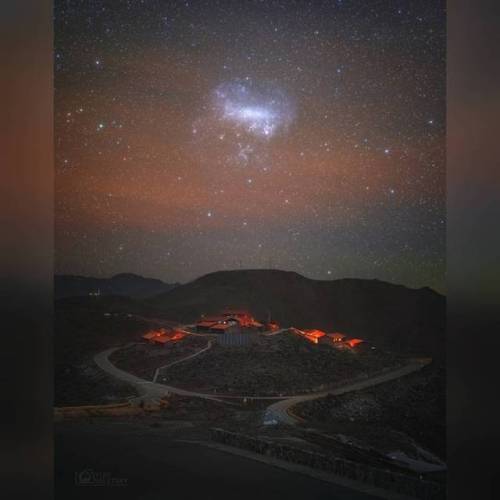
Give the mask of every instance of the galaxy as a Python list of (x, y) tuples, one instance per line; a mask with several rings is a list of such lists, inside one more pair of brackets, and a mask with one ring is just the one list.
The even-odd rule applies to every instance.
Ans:
[(241, 2), (215, 1), (163, 2), (155, 0), (113, 2), (108, 0), (55, 1), (55, 11), (56, 273), (105, 277), (121, 272), (132, 272), (173, 282), (186, 282), (213, 271), (244, 268), (271, 268), (295, 271), (313, 279), (361, 278), (378, 279), (415, 287), (429, 286), (444, 291), (445, 217), (445, 3), (440, 1), (253, 1)]
[(234, 127), (237, 137), (241, 128), (249, 134), (263, 138), (270, 139), (281, 130), (286, 130), (293, 121), (294, 113), (292, 105), (280, 89), (262, 85), (260, 87), (249, 78), (244, 81), (239, 81), (224, 83), (216, 88), (214, 94), (214, 105), (216, 114), (221, 121), (227, 121), (228, 125)]

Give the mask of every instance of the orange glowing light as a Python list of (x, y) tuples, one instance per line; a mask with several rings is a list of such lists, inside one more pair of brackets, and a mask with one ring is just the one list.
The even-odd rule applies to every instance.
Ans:
[(163, 328), (162, 328), (158, 330), (152, 330), (143, 335), (142, 336), (143, 339), (151, 341), (155, 338), (159, 337), (166, 334), (168, 332)]
[(295, 329), (296, 332), (311, 342), (317, 344), (319, 343), (319, 339), (325, 336), (325, 332), (315, 329), (311, 329), (301, 330)]
[(327, 334), (328, 336), (332, 341), (333, 342), (339, 342), (343, 341), (346, 337), (346, 335), (338, 332), (334, 332), (336, 333), (329, 333)]
[(354, 338), (346, 341), (346, 344), (350, 347), (352, 348), (364, 342), (362, 339)]

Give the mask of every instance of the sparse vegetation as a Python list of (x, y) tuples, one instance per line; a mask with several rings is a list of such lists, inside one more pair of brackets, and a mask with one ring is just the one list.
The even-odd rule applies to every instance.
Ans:
[(366, 350), (362, 352), (354, 350), (339, 351), (327, 345), (314, 344), (290, 332), (270, 337), (260, 337), (259, 341), (248, 347), (223, 347), (216, 345), (209, 351), (189, 362), (173, 366), (165, 372), (166, 383), (182, 387), (201, 391), (253, 395), (275, 395), (305, 392), (365, 374), (369, 374), (397, 364), (400, 360), (397, 356), (379, 351)]
[(108, 403), (123, 401), (126, 397), (136, 395), (135, 390), (129, 385), (109, 376), (97, 367), (93, 360), (93, 355), (106, 348), (122, 345), (136, 339), (150, 327), (147, 322), (128, 316), (133, 301), (125, 298), (101, 297), (102, 298), (66, 299), (56, 302), (55, 340), (55, 406)]
[(444, 459), (446, 454), (446, 395), (445, 374), (443, 368), (430, 365), (420, 371), (378, 386), (338, 396), (331, 396), (302, 403), (294, 407), (294, 412), (304, 418), (308, 423), (329, 432), (344, 433), (360, 438), (379, 448), (388, 448), (398, 446), (402, 449), (413, 439), (418, 443), (426, 447)]
[(127, 347), (114, 352), (110, 357), (110, 361), (118, 367), (124, 370), (146, 379), (151, 380), (157, 368), (181, 359), (190, 355), (205, 347), (208, 341), (206, 337), (201, 337), (188, 335), (178, 342), (170, 342), (164, 345), (155, 345), (148, 343), (143, 343)]

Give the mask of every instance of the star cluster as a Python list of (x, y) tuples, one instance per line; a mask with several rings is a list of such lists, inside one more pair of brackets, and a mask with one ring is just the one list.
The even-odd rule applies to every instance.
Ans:
[(441, 1), (262, 1), (230, 2), (221, 0), (180, 2), (87, 0), (79, 2), (55, 1), (56, 272), (104, 276), (125, 271), (182, 282), (219, 269), (270, 267), (296, 271), (318, 280), (345, 277), (374, 278), (444, 290), (445, 188), (445, 4)]

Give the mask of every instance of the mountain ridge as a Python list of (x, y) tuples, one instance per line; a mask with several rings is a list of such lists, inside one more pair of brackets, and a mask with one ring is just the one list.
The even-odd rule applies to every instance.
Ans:
[(294, 326), (298, 328), (317, 328), (329, 331), (339, 331), (371, 341), (384, 347), (415, 354), (443, 357), (444, 351), (445, 308), (446, 297), (427, 287), (415, 289), (382, 281), (353, 278), (344, 278), (336, 280), (312, 280), (292, 271), (250, 269), (246, 270), (220, 271), (210, 273), (171, 290), (147, 299), (148, 304), (162, 310), (169, 319), (184, 322), (192, 322), (202, 315), (215, 314), (226, 308), (246, 309), (261, 320), (271, 318), (286, 326)]
[(54, 281), (55, 298), (57, 299), (69, 297), (86, 296), (97, 293), (101, 295), (121, 295), (141, 299), (147, 298), (170, 290), (179, 285), (176, 283), (172, 284), (166, 283), (161, 280), (153, 278), (148, 278), (132, 273), (120, 273), (108, 278), (99, 278), (77, 275), (55, 274)]

